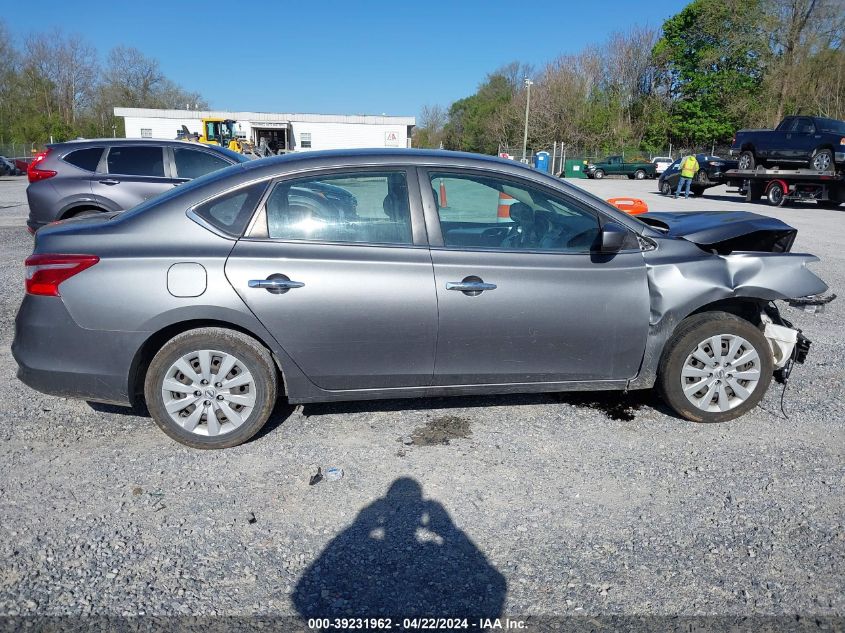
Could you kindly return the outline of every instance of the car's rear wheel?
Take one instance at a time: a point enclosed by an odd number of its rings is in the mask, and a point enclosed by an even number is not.
[[[707,312],[690,317],[681,323],[667,345],[659,366],[657,387],[663,400],[682,417],[697,422],[720,422],[740,417],[758,404],[768,388],[772,377],[773,365],[771,350],[761,331],[749,322],[724,312]]]
[[[743,170],[752,170],[755,168],[756,164],[754,153],[751,151],[746,150],[741,153],[738,160],[738,169]]]
[[[645,179],[646,175],[645,171],[640,169],[635,171],[634,176],[635,179],[640,180]]]
[[[221,328],[202,328],[179,334],[166,343],[154,357],[147,370],[144,389],[147,406],[157,425],[170,437],[187,446],[205,449],[229,448],[245,442],[261,429],[273,409],[277,391],[277,373],[269,352],[253,338],[238,332]]]
[[[91,207],[84,207],[72,211],[65,216],[67,218],[76,218],[92,216],[98,215],[104,212],[102,209]]]
[[[668,196],[672,194],[672,187],[666,179],[660,185],[660,193],[665,196]]]
[[[597,179],[602,179],[605,177],[605,173],[602,169],[597,169],[594,173],[594,178]]]

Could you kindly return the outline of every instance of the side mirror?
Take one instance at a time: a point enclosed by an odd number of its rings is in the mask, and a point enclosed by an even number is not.
[[[615,253],[621,250],[628,234],[628,230],[615,223],[608,223],[603,226],[601,231],[600,252],[605,253]]]

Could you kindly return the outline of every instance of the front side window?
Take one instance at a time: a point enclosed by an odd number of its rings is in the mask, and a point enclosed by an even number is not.
[[[412,236],[406,173],[397,172],[364,172],[321,176],[280,182],[275,185],[266,202],[267,235],[273,239],[384,244],[412,244]]]
[[[253,214],[258,203],[266,188],[266,183],[257,183],[231,191],[199,205],[193,209],[194,213],[222,232],[234,237],[240,237]]]
[[[109,149],[108,161],[108,173],[113,174],[156,177],[164,177],[163,147],[155,146],[116,146]]]
[[[446,173],[430,173],[430,182],[438,211],[444,243],[446,247],[515,250],[548,250],[566,252],[589,252],[595,245],[600,233],[599,221],[595,213],[562,195],[551,195],[538,187],[490,176],[457,175]]]
[[[800,133],[811,134],[815,134],[815,127],[813,123],[812,119],[805,117],[801,117],[797,119],[796,132]]]
[[[177,171],[177,177],[182,178],[193,179],[225,167],[230,166],[229,162],[220,157],[207,152],[181,148],[173,148],[174,158]]]

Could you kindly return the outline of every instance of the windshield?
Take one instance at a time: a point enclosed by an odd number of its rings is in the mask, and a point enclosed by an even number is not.
[[[817,125],[821,131],[837,133],[845,135],[845,122],[831,119],[817,119]]]

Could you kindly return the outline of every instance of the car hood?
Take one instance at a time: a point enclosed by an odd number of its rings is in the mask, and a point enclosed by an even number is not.
[[[777,219],[748,212],[705,211],[703,212],[652,212],[636,216],[642,221],[668,236],[687,240],[708,251],[714,251],[720,254],[728,254],[734,251],[773,252],[789,252],[797,233],[796,229]]]

